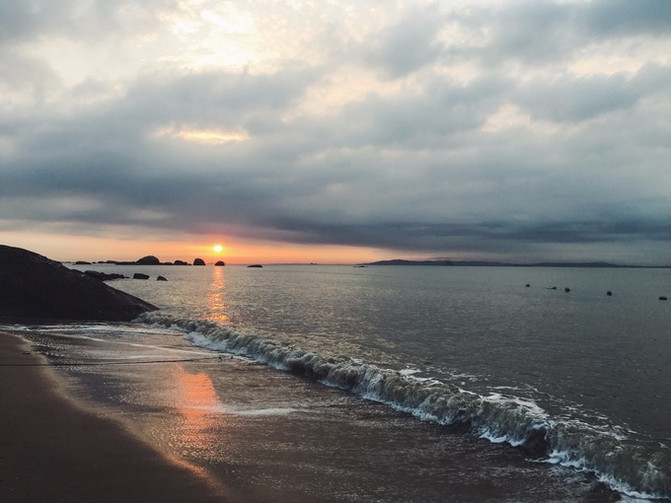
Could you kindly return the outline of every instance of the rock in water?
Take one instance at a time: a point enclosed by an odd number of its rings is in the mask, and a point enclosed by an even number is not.
[[[115,289],[80,272],[69,269],[57,262],[27,250],[8,246],[0,245],[0,317],[13,318],[68,320],[125,321],[133,319],[143,312],[156,310],[156,307],[138,298]]]
[[[203,259],[199,258],[195,258],[193,264],[195,266],[202,266],[206,265]]]
[[[91,270],[85,270],[84,274],[93,278],[99,281],[107,281],[121,279],[125,279],[125,275],[118,273],[108,273]]]

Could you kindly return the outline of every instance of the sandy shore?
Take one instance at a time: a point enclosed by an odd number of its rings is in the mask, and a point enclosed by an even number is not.
[[[366,401],[354,395],[248,361],[218,357],[202,360],[203,352],[184,339],[157,328],[113,327],[24,328],[23,337],[34,344],[34,351],[49,355],[50,365],[79,362],[75,367],[6,366],[48,362],[41,354],[24,354],[32,349],[18,337],[0,333],[0,502],[94,501],[296,503],[382,503],[510,502],[536,503],[540,501],[600,503],[618,501],[617,496],[579,473],[572,482],[568,473],[527,461],[524,452],[467,435],[462,430],[421,421],[384,405]],[[119,365],[95,364],[115,360],[135,363]]]
[[[48,367],[29,366],[46,363],[42,357],[30,352],[30,348],[19,337],[6,333],[0,334],[0,501],[7,502],[144,501],[187,501],[191,502],[230,501],[224,487],[212,485],[192,467],[179,465],[134,437],[116,422],[77,407],[62,394]]]

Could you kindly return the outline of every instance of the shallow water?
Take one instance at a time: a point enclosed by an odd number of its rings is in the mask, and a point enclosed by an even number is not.
[[[246,425],[239,431],[253,431],[252,423],[269,434],[253,436],[259,456],[270,459],[282,452],[299,463],[286,480],[305,472],[323,480],[323,501],[357,501],[338,489],[345,479],[360,480],[358,491],[372,497],[382,485],[380,501],[554,501],[559,500],[608,501],[618,497],[589,478],[592,472],[611,487],[634,496],[671,495],[669,444],[671,437],[671,368],[670,305],[656,299],[671,290],[671,271],[664,269],[596,269],[419,267],[268,266],[262,269],[158,266],[141,270],[153,276],[165,275],[169,282],[126,280],[111,284],[159,305],[161,311],[146,318],[146,322],[179,330],[174,332],[144,325],[110,331],[114,346],[103,344],[102,355],[108,358],[128,338],[160,348],[195,350],[195,345],[238,354],[314,380],[306,380],[236,360],[225,365],[197,362],[183,364],[209,368],[206,374],[221,405],[206,410],[210,426],[235,418]],[[99,381],[113,382],[125,399],[108,399],[119,410],[173,410],[176,403],[149,404],[159,395],[169,394],[178,374],[156,378],[169,389],[160,393],[142,381],[129,385],[136,375],[115,367],[118,377],[101,379],[101,369],[71,371],[99,396]],[[344,458],[317,449],[307,457],[277,440],[297,422],[315,438],[304,444],[294,438],[289,444],[314,445],[324,427],[336,425],[329,450],[353,452]],[[142,268],[94,265],[87,268],[132,274]],[[193,457],[209,464],[210,454],[196,448]],[[177,439],[162,439],[186,457]],[[218,385],[224,376],[235,376],[235,386]],[[86,340],[86,358],[99,341]],[[244,458],[243,450],[233,450],[230,460]],[[241,414],[246,399],[255,413]],[[128,389],[148,389],[135,396]],[[589,472],[560,468],[557,463]],[[320,468],[327,460],[333,463],[328,469]],[[355,439],[350,449],[347,434]],[[291,494],[292,482],[283,491]]]
[[[156,447],[185,461],[195,472],[227,487],[227,494],[244,501],[423,502],[462,501],[532,502],[543,501],[618,501],[618,497],[592,478],[560,467],[531,462],[524,452],[467,435],[462,430],[420,421],[384,405],[363,400],[347,392],[290,375],[242,358],[212,358],[212,354],[194,348],[172,330],[124,325],[71,325],[32,328],[21,332],[56,365],[71,394],[115,417]]]

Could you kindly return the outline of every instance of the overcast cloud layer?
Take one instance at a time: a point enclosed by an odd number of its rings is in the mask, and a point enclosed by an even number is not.
[[[524,1],[341,1],[87,0],[0,0],[0,230],[40,228],[103,234],[122,225],[136,234],[185,232],[259,238],[300,243],[361,245],[432,257],[471,257],[529,260],[607,260],[671,264],[671,0]]]

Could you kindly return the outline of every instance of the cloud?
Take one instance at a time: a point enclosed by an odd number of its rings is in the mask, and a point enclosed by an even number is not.
[[[486,50],[479,51],[485,61],[489,64],[496,64],[511,58],[521,60],[528,64],[545,66],[570,55],[569,50],[581,33],[576,32],[577,13],[573,5],[548,2],[521,1],[504,4],[502,8],[478,12],[476,19],[471,23],[477,23],[490,34],[486,42]]]
[[[15,41],[22,41],[42,34],[49,31],[63,19],[66,12],[72,8],[72,2],[67,1],[61,2],[34,1],[12,2],[0,2],[0,42]]]
[[[403,15],[402,19],[392,26],[385,27],[377,33],[372,35],[367,45],[365,62],[381,67],[392,79],[408,75],[435,61],[441,52],[441,47],[436,38],[443,25],[444,20],[436,5],[430,5],[425,9],[408,9]]]
[[[550,82],[546,82],[534,80],[519,88],[515,102],[530,112],[533,117],[556,122],[581,122],[607,113],[632,107],[644,94],[633,85],[626,75],[617,74],[612,76],[595,76],[583,78],[578,78],[565,76]]]
[[[289,29],[296,11],[252,2],[240,3],[230,12],[210,2],[164,1],[141,4],[96,2],[31,3],[1,8],[17,25],[0,40],[0,154],[0,228],[83,228],[92,233],[125,226],[129,233],[217,233],[309,244],[344,244],[444,256],[457,253],[496,257],[599,258],[614,250],[643,261],[664,260],[671,206],[667,196],[671,183],[668,160],[671,131],[670,53],[671,35],[659,20],[668,10],[664,2],[644,1],[629,25],[617,9],[606,9],[607,2],[477,2],[451,5],[368,2],[361,6],[309,4],[306,11],[326,24],[299,22],[300,32]],[[54,56],[47,46],[57,43],[91,57],[78,64]],[[252,63],[240,66],[237,56],[244,45]],[[89,28],[73,26],[85,18]],[[91,43],[92,29],[102,34]]]
[[[671,5],[666,0],[642,0],[635,2],[630,2],[626,0],[600,0],[589,3],[585,8],[586,25],[588,29],[603,36],[624,35],[670,35],[671,27],[668,22],[671,17]]]

